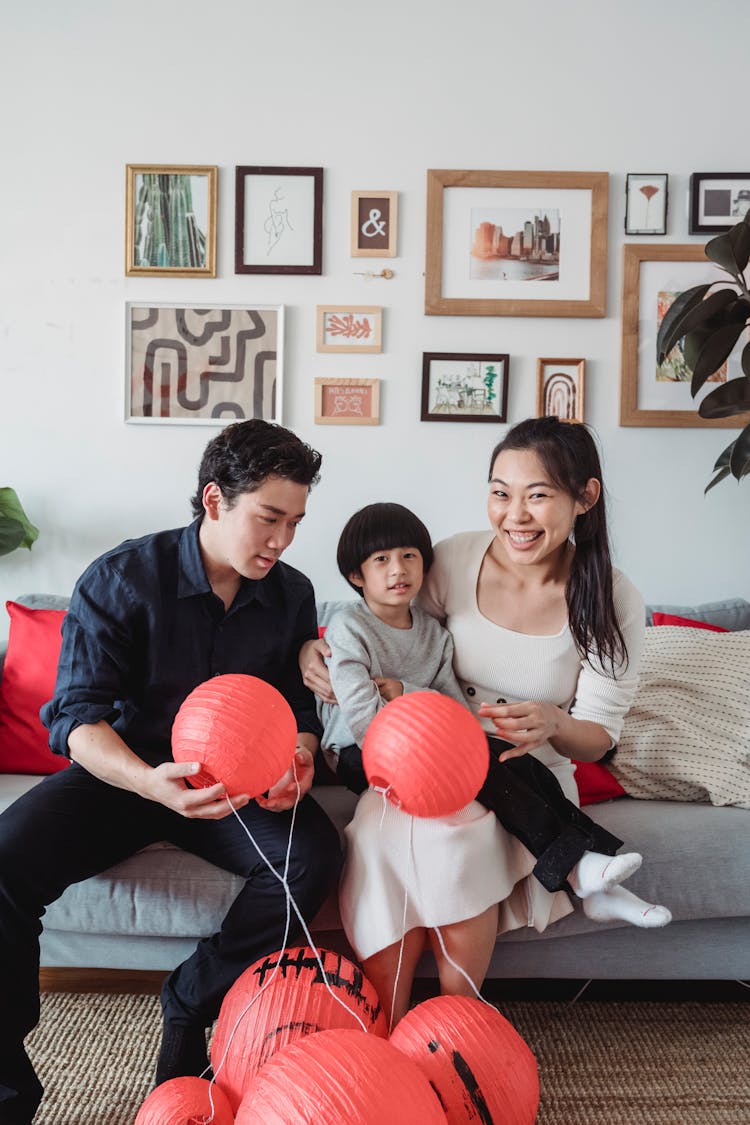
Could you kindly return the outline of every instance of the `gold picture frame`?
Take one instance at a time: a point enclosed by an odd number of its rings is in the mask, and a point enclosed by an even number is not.
[[[126,169],[126,255],[125,272],[127,276],[182,277],[216,277],[217,188],[218,166],[127,164]]]
[[[379,425],[380,389],[380,380],[375,378],[345,378],[321,377],[315,379],[315,424],[324,425]]]
[[[431,170],[427,174],[427,211],[425,311],[428,315],[495,316],[599,317],[606,316],[606,292],[608,173],[602,172],[492,171]],[[497,219],[523,223],[506,235]],[[496,240],[478,247],[480,227],[493,228],[485,237]]]
[[[585,422],[585,360],[580,358],[545,358],[537,359],[537,398],[536,409],[538,417],[553,415],[564,421],[575,423]]]
[[[662,378],[657,370],[656,341],[661,310],[666,311],[665,301],[673,298],[678,293],[704,282],[726,280],[726,275],[705,256],[704,246],[697,244],[661,244],[624,243],[623,267],[620,426],[739,429],[750,420],[750,415],[705,420],[697,413],[701,398],[715,389],[717,381],[732,377],[733,356],[724,365],[723,373],[708,381],[695,398],[690,395],[690,372],[678,371],[678,378]],[[675,370],[679,363],[678,344],[662,366]]]

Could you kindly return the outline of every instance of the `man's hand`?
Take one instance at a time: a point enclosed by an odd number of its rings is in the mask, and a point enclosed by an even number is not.
[[[336,698],[331,686],[330,678],[324,658],[330,657],[331,649],[323,639],[305,641],[301,648],[298,659],[299,666],[304,684],[325,702],[330,703],[337,703]]]
[[[404,690],[403,683],[395,679],[382,677],[373,677],[373,681],[376,686],[381,697],[387,702],[399,697],[404,694]]]
[[[256,801],[260,806],[270,811],[285,811],[293,807],[299,796],[300,800],[311,788],[314,774],[314,760],[312,752],[305,747],[297,746],[293,763],[280,779],[269,789],[265,797],[257,796]]]
[[[232,814],[232,808],[226,799],[226,787],[221,783],[203,788],[189,788],[185,782],[201,769],[199,763],[179,762],[165,762],[151,769],[145,776],[140,788],[141,796],[159,803],[185,817],[193,819],[220,819]],[[243,807],[250,801],[247,794],[231,794],[231,800],[235,810]]]

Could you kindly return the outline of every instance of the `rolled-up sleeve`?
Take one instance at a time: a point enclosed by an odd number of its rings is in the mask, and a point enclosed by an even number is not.
[[[40,711],[42,721],[49,730],[49,746],[56,753],[69,756],[68,738],[77,726],[105,721],[114,725],[120,714],[120,701],[126,698],[130,661],[132,631],[128,624],[132,609],[132,597],[119,575],[99,561],[87,570],[76,585],[62,628],[63,637],[54,696]]]

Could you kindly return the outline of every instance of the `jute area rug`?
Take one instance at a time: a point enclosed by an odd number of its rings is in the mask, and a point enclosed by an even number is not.
[[[499,1001],[498,1007],[523,1036],[537,1057],[542,1093],[538,1125],[739,1125],[750,1122],[750,1005],[743,1003],[577,1001]],[[160,1006],[156,996],[48,993],[42,995],[42,1022],[27,1044],[47,1092],[33,1125],[132,1125],[139,1106],[150,1090],[160,1038]]]

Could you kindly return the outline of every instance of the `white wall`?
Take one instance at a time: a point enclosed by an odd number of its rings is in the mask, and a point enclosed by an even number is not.
[[[514,422],[535,411],[536,356],[569,355],[587,357],[587,416],[604,444],[615,556],[649,601],[689,602],[749,593],[750,485],[725,484],[703,498],[712,463],[734,431],[618,427],[621,272],[626,172],[670,172],[669,242],[704,241],[687,237],[686,200],[689,172],[746,167],[745,81],[750,10],[746,0],[577,1],[467,0],[448,9],[429,0],[385,0],[373,5],[288,0],[284,3],[178,0],[27,0],[2,14],[2,237],[0,241],[0,484],[13,484],[42,533],[34,549],[0,559],[0,598],[34,590],[67,593],[89,558],[128,536],[185,522],[199,456],[212,428],[125,425],[122,405],[125,300],[282,303],[287,305],[285,422],[324,452],[324,480],[311,498],[308,518],[288,558],[311,575],[322,598],[345,592],[334,563],[335,538],[349,512],[373,499],[398,499],[418,510],[436,537],[484,523],[486,456],[505,427],[419,423],[422,350],[497,350],[511,354],[509,417]],[[459,318],[424,316],[425,172],[429,167],[608,171],[611,178],[607,317],[603,319]],[[213,163],[220,166],[218,277],[213,281],[124,277],[124,188],[127,163]],[[234,165],[266,163],[325,167],[324,264],[322,278],[233,275]],[[399,253],[393,281],[367,281],[353,274],[371,263],[349,257],[349,200],[354,188],[400,191]],[[323,356],[315,353],[314,310],[318,302],[385,305],[385,351],[378,356]],[[377,376],[384,381],[380,427],[317,427],[312,423],[315,375]]]

